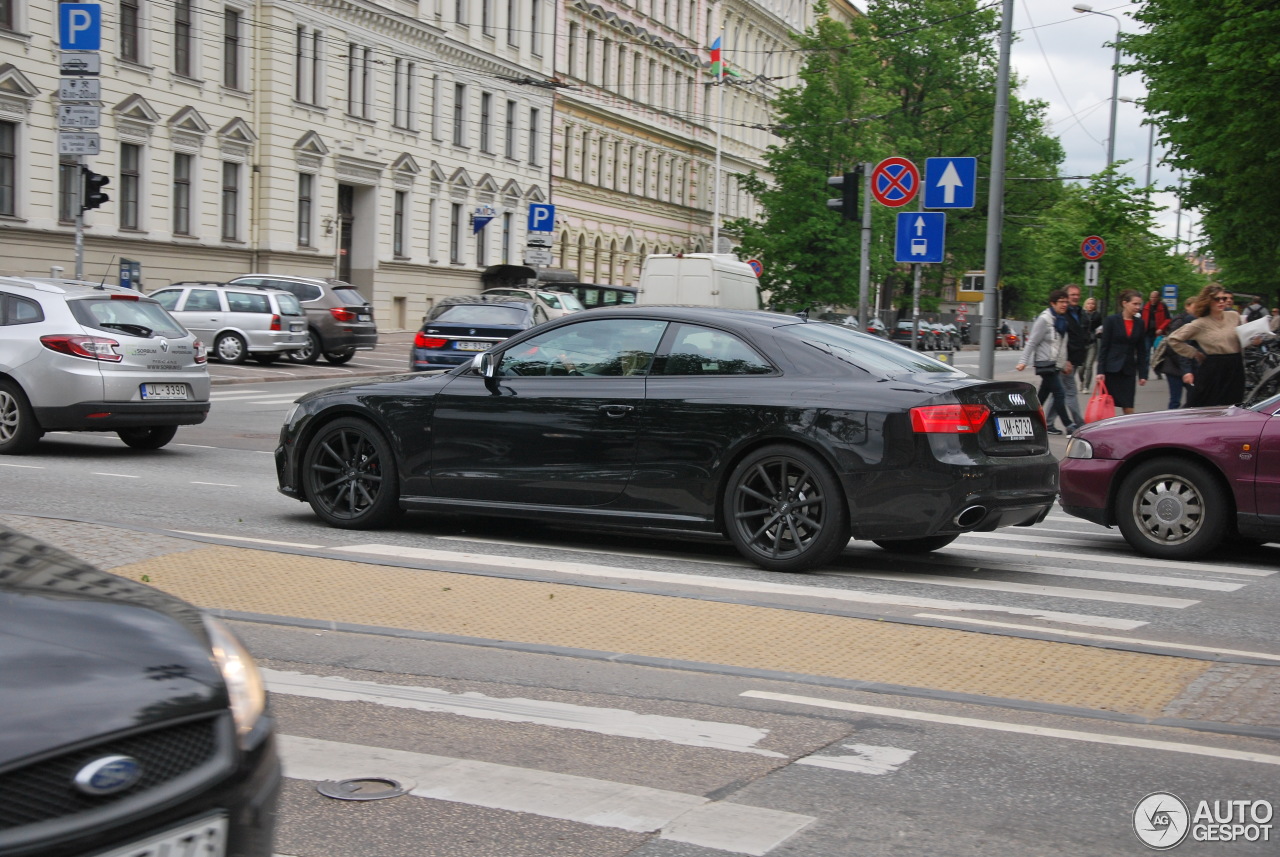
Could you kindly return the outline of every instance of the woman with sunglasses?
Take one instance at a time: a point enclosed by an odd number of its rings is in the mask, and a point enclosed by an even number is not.
[[[1220,285],[1210,284],[1194,300],[1191,309],[1196,318],[1180,327],[1168,337],[1169,348],[1197,364],[1196,372],[1183,375],[1184,383],[1188,385],[1187,407],[1219,406],[1237,404],[1244,399],[1245,376],[1241,345],[1236,329],[1240,323],[1240,314],[1233,309],[1233,295]]]
[[[1140,293],[1132,289],[1125,289],[1119,295],[1120,312],[1108,316],[1103,321],[1098,343],[1097,372],[1104,376],[1108,393],[1113,397],[1115,405],[1126,414],[1134,413],[1137,385],[1145,385],[1149,373],[1148,354],[1145,337],[1145,330],[1141,314],[1143,303]]]

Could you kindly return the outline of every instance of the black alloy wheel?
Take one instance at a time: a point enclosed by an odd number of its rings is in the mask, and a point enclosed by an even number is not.
[[[1157,558],[1188,560],[1203,556],[1219,545],[1226,534],[1232,513],[1231,500],[1216,476],[1207,466],[1194,461],[1175,458],[1163,458],[1144,462],[1127,475],[1119,487],[1115,502],[1117,524],[1126,541],[1138,552]]]
[[[25,395],[19,386],[11,381],[0,381],[0,454],[24,454],[33,450],[43,434]]]
[[[289,351],[287,357],[290,362],[305,364],[314,364],[320,357],[322,348],[318,334],[313,330],[308,330],[308,344],[299,349]]]
[[[310,442],[304,456],[302,478],[305,494],[314,512],[330,526],[349,529],[371,529],[388,525],[401,515],[396,466],[390,447],[373,425],[360,418],[342,417],[324,426]]]
[[[164,426],[136,427],[117,430],[118,437],[128,446],[135,449],[152,450],[161,448],[168,444],[177,434],[178,426]]]
[[[355,347],[345,349],[341,349],[324,353],[324,357],[327,362],[334,365],[339,365],[344,364],[351,360],[355,354]]]
[[[950,544],[957,538],[959,534],[948,534],[929,537],[906,539],[872,539],[875,544],[885,550],[901,553],[916,554],[928,553],[942,548]]]
[[[729,537],[741,554],[765,569],[783,572],[803,572],[825,565],[841,552],[849,541],[850,523],[841,486],[829,467],[814,454],[800,447],[785,445],[770,445],[750,453],[735,469],[727,484],[723,499],[723,513]]]

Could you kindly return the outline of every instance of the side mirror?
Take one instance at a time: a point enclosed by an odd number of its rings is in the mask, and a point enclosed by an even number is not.
[[[472,366],[473,370],[479,373],[487,379],[493,379],[496,375],[496,366],[493,355],[489,352],[483,352],[473,357]]]

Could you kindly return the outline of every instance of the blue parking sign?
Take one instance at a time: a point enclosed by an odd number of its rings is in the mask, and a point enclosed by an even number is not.
[[[942,263],[944,254],[945,212],[898,212],[897,217],[897,230],[895,244],[895,262],[926,263]]]
[[[96,3],[61,3],[59,7],[59,21],[60,49],[65,50],[95,51],[101,48],[101,5]]]
[[[531,203],[529,207],[527,225],[527,232],[555,232],[555,206],[551,204],[545,204]]]

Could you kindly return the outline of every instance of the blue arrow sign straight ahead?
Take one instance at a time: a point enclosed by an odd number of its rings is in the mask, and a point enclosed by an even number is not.
[[[976,158],[960,157],[926,158],[923,207],[932,209],[945,208],[974,208],[976,196]]]
[[[101,46],[101,6],[96,3],[61,3],[59,7],[59,26],[60,48],[64,50],[98,51]]]
[[[897,227],[895,243],[895,262],[927,263],[941,263],[944,257],[945,213],[937,212],[898,212],[897,217]]]

